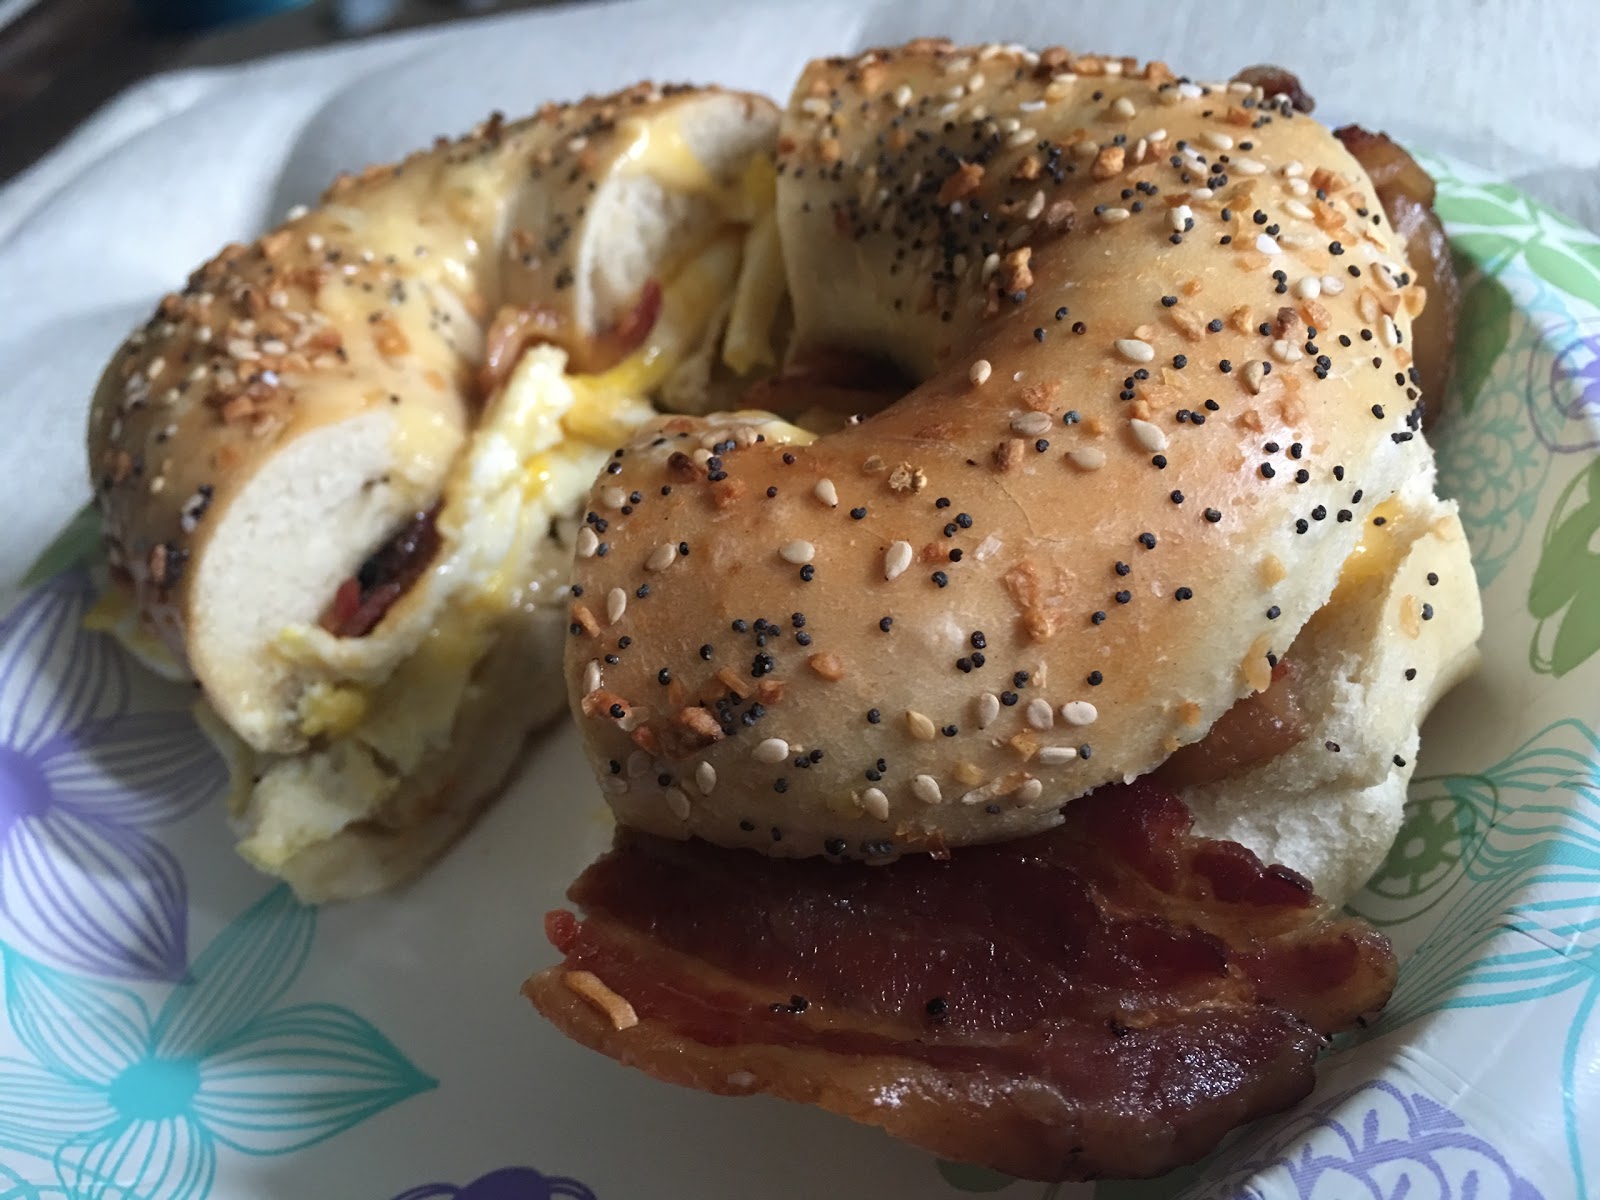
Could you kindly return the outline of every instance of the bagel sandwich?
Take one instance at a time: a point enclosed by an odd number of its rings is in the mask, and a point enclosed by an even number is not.
[[[585,872],[546,929],[564,960],[524,985],[536,1008],[577,1041],[668,1081],[726,1094],[778,1094],[873,1123],[938,1153],[1046,1180],[1152,1175],[1201,1156],[1232,1126],[1304,1097],[1323,1041],[1383,1005],[1394,983],[1394,954],[1382,935],[1337,910],[1381,865],[1395,839],[1424,716],[1474,666],[1483,615],[1455,503],[1439,498],[1422,416],[1439,375],[1453,316],[1454,284],[1425,176],[1387,139],[1319,125],[1291,76],[1259,71],[1212,83],[1130,59],[928,40],[810,64],[796,85],[778,131],[775,213],[792,327],[783,371],[747,394],[771,410],[660,416],[620,447],[588,498],[574,570],[564,668],[575,721],[621,831],[614,851]]]
[[[760,97],[718,90],[641,86],[509,123],[496,117],[466,137],[336,182],[319,203],[248,246],[232,246],[192,275],[119,350],[100,381],[89,416],[88,453],[112,579],[94,618],[164,674],[199,683],[201,719],[235,769],[231,807],[242,855],[313,902],[364,895],[408,878],[440,852],[499,788],[527,734],[563,713],[558,661],[567,620],[565,592],[581,501],[616,446],[653,413],[649,398],[666,389],[698,391],[713,369],[731,377],[770,364],[779,288],[771,200],[776,109]]]

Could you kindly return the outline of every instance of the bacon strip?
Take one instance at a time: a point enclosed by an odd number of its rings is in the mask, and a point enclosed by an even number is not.
[[[372,631],[391,607],[421,576],[437,553],[441,543],[436,523],[439,510],[438,505],[425,512],[419,512],[366,560],[356,574],[342,584],[320,622],[323,628],[338,637],[363,637]]]
[[[1269,687],[1238,700],[1206,732],[1203,738],[1174,752],[1152,773],[1156,781],[1175,790],[1212,783],[1230,777],[1289,751],[1306,737],[1307,727],[1298,693],[1296,668],[1290,660],[1280,660],[1273,668]]]
[[[478,371],[477,386],[480,402],[486,402],[506,383],[526,349],[538,344],[556,344],[567,351],[569,373],[599,373],[619,364],[645,341],[659,320],[665,295],[659,280],[647,279],[635,304],[621,314],[612,328],[587,336],[573,330],[560,313],[547,307],[506,305],[499,310],[486,331],[484,359]]]
[[[1305,880],[1230,843],[1195,838],[1183,803],[1148,781],[1103,789],[1066,807],[1063,827],[1036,838],[956,851],[948,863],[916,858],[881,868],[771,859],[747,852],[623,833],[612,851],[582,874],[569,896],[589,914],[551,913],[545,927],[565,962],[528,980],[523,991],[568,1036],[663,1080],[727,1095],[761,1092],[820,1105],[950,1157],[1037,1179],[1150,1176],[1202,1156],[1234,1125],[1292,1104],[1310,1090],[1321,1039],[1382,1006],[1394,984],[1395,961],[1384,936],[1318,901]],[[588,971],[633,1008],[639,1024],[623,1029],[560,980],[569,971]]]

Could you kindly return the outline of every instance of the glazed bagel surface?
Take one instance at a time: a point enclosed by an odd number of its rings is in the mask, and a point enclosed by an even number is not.
[[[618,819],[641,830],[784,854],[874,860],[1039,832],[1058,822],[1061,803],[1109,781],[1136,778],[1203,735],[1236,700],[1269,686],[1273,665],[1330,597],[1367,531],[1408,480],[1432,478],[1432,456],[1417,427],[1410,324],[1426,300],[1360,166],[1326,128],[1248,83],[1201,84],[1153,63],[931,42],[812,64],[798,83],[780,130],[777,210],[795,324],[792,361],[844,351],[891,364],[916,384],[821,438],[758,418],[670,419],[616,453],[595,488],[578,548],[566,674],[584,739]],[[1413,637],[1471,642],[1476,601],[1432,609]],[[1417,682],[1416,712],[1430,700],[1433,674]]]

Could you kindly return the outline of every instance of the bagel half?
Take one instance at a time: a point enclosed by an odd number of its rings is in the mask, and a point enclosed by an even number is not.
[[[98,386],[88,426],[91,468],[116,586],[100,617],[173,674],[193,673],[241,781],[233,800],[245,855],[314,901],[363,894],[408,876],[443,847],[498,787],[527,732],[560,713],[559,652],[576,506],[616,443],[652,412],[647,400],[688,360],[722,348],[746,370],[761,364],[776,291],[759,280],[772,253],[771,154],[777,115],[769,101],[736,92],[642,86],[507,124],[496,117],[468,137],[337,182],[320,203],[249,246],[233,246],[193,275],[120,350]]]
[[[792,359],[843,351],[890,362],[916,382],[909,392],[822,438],[767,421],[673,419],[640,432],[591,494],[586,522],[599,533],[579,549],[565,671],[587,749],[620,822],[646,832],[786,855],[873,860],[1037,833],[1059,823],[1061,805],[1105,783],[1146,775],[1270,681],[1281,656],[1303,657],[1308,719],[1292,753],[1189,789],[1203,832],[1236,839],[1311,876],[1321,893],[1338,901],[1375,868],[1396,830],[1418,724],[1439,692],[1471,667],[1482,614],[1454,507],[1432,497],[1433,459],[1419,428],[1411,323],[1426,302],[1362,167],[1327,129],[1252,83],[1198,84],[1155,63],[927,41],[811,64],[797,85],[780,130],[776,208],[795,324]]]

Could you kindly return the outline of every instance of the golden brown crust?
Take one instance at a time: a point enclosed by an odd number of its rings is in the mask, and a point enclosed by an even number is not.
[[[582,711],[581,728],[622,821],[667,836],[695,835],[775,853],[877,858],[1048,828],[1062,800],[1153,767],[1251,689],[1329,595],[1372,510],[1432,463],[1415,425],[1409,325],[1416,306],[1400,247],[1358,165],[1324,127],[1245,84],[1199,85],[1156,64],[927,42],[813,64],[799,82],[781,132],[779,204],[799,345],[888,356],[924,382],[898,403],[810,446],[738,445],[691,423],[626,451],[591,499],[609,553],[580,560],[575,577],[607,620],[573,632],[568,681],[577,696],[597,676],[618,702]],[[706,744],[680,737],[671,714],[690,701],[718,713],[724,737]],[[691,549],[663,573],[643,566],[663,541]],[[819,652],[833,655],[832,679],[805,666]],[[622,512],[605,503],[606,491],[643,497]]]

